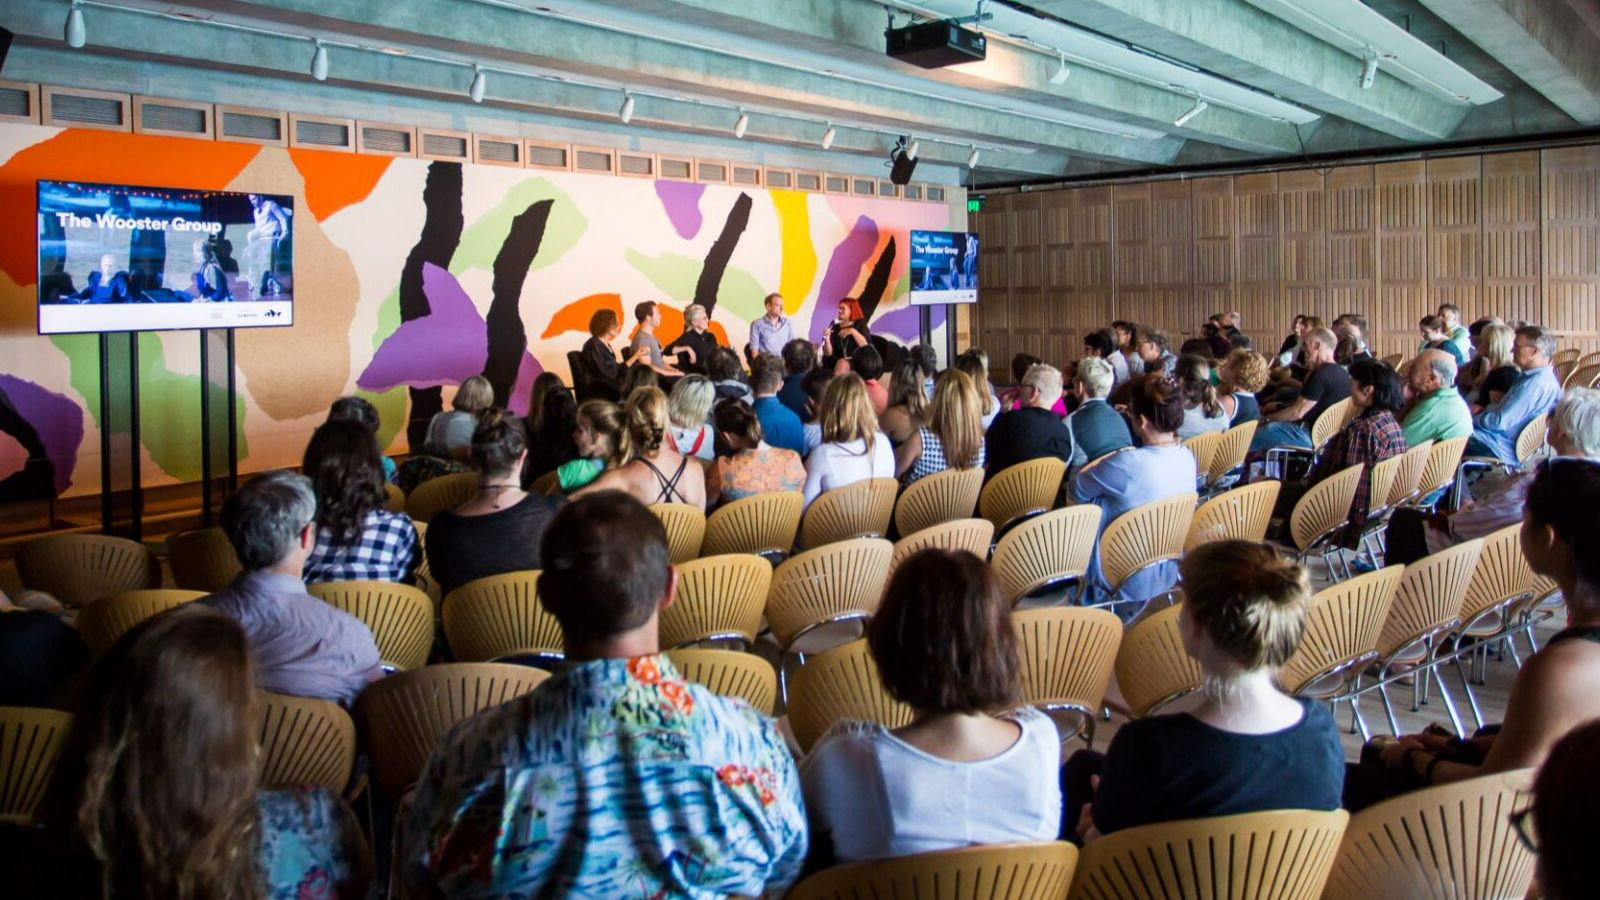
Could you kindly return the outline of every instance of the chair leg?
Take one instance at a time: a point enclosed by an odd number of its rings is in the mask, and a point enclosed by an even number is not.
[[[1461,665],[1459,655],[1452,660],[1460,678],[1472,712],[1476,728],[1481,728],[1483,724],[1482,712],[1472,687],[1472,683],[1467,673]],[[1442,677],[1440,682],[1441,694],[1445,690]]]
[[[1086,748],[1093,749],[1096,726],[1095,715],[1091,712],[1087,712],[1083,717],[1084,724],[1082,730],[1085,742]]]
[[[1462,724],[1457,709],[1449,692],[1446,684],[1442,676],[1434,666],[1430,666],[1425,671],[1424,678],[1430,676],[1436,680],[1441,698],[1446,708],[1447,713],[1458,736],[1462,734]]]
[[[1386,685],[1380,681],[1378,688],[1381,701],[1390,730],[1391,735],[1399,737],[1399,727],[1392,703],[1387,693]]]
[[[1361,694],[1354,694],[1350,699],[1352,710],[1352,717],[1361,735],[1363,744],[1371,738],[1371,731],[1360,711],[1359,702],[1360,704]]]
[[[1516,647],[1515,635],[1516,631],[1508,632],[1504,640],[1504,644],[1505,652],[1509,653],[1515,666],[1519,669],[1522,667],[1522,659]]]

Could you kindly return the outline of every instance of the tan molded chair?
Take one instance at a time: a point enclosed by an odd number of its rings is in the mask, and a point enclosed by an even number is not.
[[[706,528],[706,520],[703,511],[689,504],[668,503],[649,505],[650,511],[660,518],[666,530],[670,562],[675,565],[697,558],[700,554]]]
[[[983,560],[988,555],[995,527],[986,519],[974,518],[957,520],[930,527],[901,538],[893,546],[889,572],[891,576],[903,561],[921,550],[932,548],[955,550],[965,550]]]
[[[777,643],[788,652],[809,653],[839,643],[825,639],[807,640],[810,632],[832,623],[857,623],[869,617],[876,609],[882,595],[893,547],[886,539],[859,538],[831,543],[796,555],[778,566],[774,573],[766,611],[768,624]]]
[[[1461,606],[1460,617],[1462,624],[1451,634],[1452,642],[1458,649],[1450,655],[1464,686],[1475,721],[1480,728],[1484,719],[1468,673],[1461,671],[1460,658],[1463,652],[1471,654],[1473,675],[1482,680],[1481,670],[1487,663],[1484,651],[1488,644],[1513,631],[1518,624],[1513,611],[1535,597],[1538,579],[1529,566],[1520,546],[1520,524],[1513,524],[1486,536]],[[1462,638],[1471,638],[1476,641],[1470,649],[1460,651],[1459,646]]]
[[[895,508],[895,522],[898,533],[903,536],[943,523],[967,518],[973,515],[982,486],[984,471],[976,466],[964,469],[948,469],[922,478],[909,485],[901,495]]]
[[[709,514],[701,553],[706,556],[746,553],[781,559],[792,551],[804,506],[802,493],[796,491],[757,494],[725,504]]]
[[[433,604],[436,621],[441,614],[443,597],[442,587],[437,580],[433,578],[426,551],[426,532],[429,524],[412,520],[412,524],[416,528],[418,536],[418,564],[414,574],[416,587],[425,592]]]
[[[1563,348],[1552,353],[1551,358],[1551,364],[1558,364],[1578,361],[1583,355],[1580,348]]]
[[[1435,492],[1451,485],[1454,481],[1468,438],[1462,437],[1435,442],[1432,446],[1420,480],[1418,491],[1409,504],[1415,506],[1423,506],[1423,500]]]
[[[49,709],[0,706],[0,823],[29,825],[50,782],[56,762],[71,726],[72,716],[67,713]]]
[[[1400,736],[1399,726],[1387,693],[1391,670],[1397,665],[1420,667],[1413,690],[1413,712],[1420,701],[1421,677],[1431,678],[1437,685],[1457,733],[1461,733],[1461,723],[1446,686],[1432,663],[1440,638],[1459,625],[1462,602],[1481,553],[1483,539],[1473,539],[1428,556],[1409,565],[1396,589],[1395,596],[1377,642],[1376,683],[1392,735]]]
[[[773,568],[767,559],[750,554],[728,554],[697,559],[677,565],[679,580],[675,601],[660,614],[660,645],[665,648],[678,648],[706,641],[739,640],[746,649],[755,642],[771,586]]]
[[[1222,433],[1208,470],[1201,470],[1205,476],[1208,485],[1215,485],[1233,471],[1242,467],[1248,454],[1249,448],[1258,427],[1258,421],[1246,421],[1232,427]]]
[[[1552,373],[1557,381],[1564,389],[1570,376],[1578,367],[1578,358],[1572,358],[1562,361],[1551,359]]]
[[[1154,824],[1125,829],[1101,837],[1087,845],[1081,855],[1070,894],[1073,900],[1132,900],[1180,898],[1199,900],[1318,900],[1334,862],[1350,815],[1344,811],[1280,810]]]
[[[444,634],[453,658],[459,661],[491,661],[528,657],[543,660],[560,660],[565,652],[560,624],[539,600],[537,593],[538,571],[519,571],[481,578],[468,582],[448,594],[444,602],[442,620]]]
[[[1108,611],[1078,607],[1029,609],[1013,612],[1012,621],[1017,633],[1023,703],[1037,707],[1060,724],[1066,715],[1074,719],[1072,730],[1063,729],[1063,735],[1079,736],[1092,747],[1096,715],[1101,708],[1123,634],[1122,621]]]
[[[1195,510],[1183,550],[1187,552],[1202,544],[1218,540],[1237,539],[1260,542],[1264,539],[1281,486],[1281,481],[1267,480],[1237,487],[1214,496]]]
[[[427,522],[438,512],[450,510],[462,505],[476,496],[478,491],[478,475],[472,471],[438,476],[422,483],[413,489],[407,497],[406,510],[410,517],[420,522]]]
[[[1433,441],[1425,440],[1405,451],[1401,458],[1404,461],[1400,465],[1385,502],[1392,509],[1411,501],[1417,494],[1421,486],[1422,477],[1433,447]]]
[[[754,654],[729,650],[694,648],[667,651],[666,655],[685,680],[699,684],[716,694],[741,698],[768,716],[773,714],[777,693],[777,674],[772,665],[761,657]]]
[[[218,526],[182,532],[167,539],[167,557],[176,587],[210,593],[222,590],[243,571],[234,549],[224,531]]]
[[[386,502],[385,506],[389,511],[397,513],[405,513],[407,499],[404,491],[392,483],[385,483]]]
[[[1522,769],[1416,790],[1374,805],[1354,815],[1349,822],[1323,896],[1324,900],[1367,900],[1371,898],[1519,898],[1527,894],[1537,860],[1520,842],[1508,817],[1529,805],[1533,769]]]
[[[1404,361],[1405,357],[1404,353],[1393,353],[1383,357],[1381,361],[1392,369],[1399,371],[1401,365]]]
[[[79,632],[92,656],[98,656],[106,651],[125,633],[140,623],[161,613],[205,596],[204,592],[197,591],[156,589],[125,592],[98,600],[83,608],[76,619]]]
[[[1213,431],[1199,434],[1182,441],[1182,445],[1191,452],[1195,459],[1197,473],[1202,476],[1208,475],[1214,461],[1225,432]]]
[[[1119,646],[1114,666],[1116,681],[1131,718],[1141,718],[1201,687],[1203,678],[1200,666],[1184,649],[1178,623],[1181,603],[1154,611],[1128,628]]]
[[[1023,521],[1005,534],[995,547],[992,566],[1000,584],[1002,596],[1013,606],[1025,596],[1083,576],[1089,567],[1101,518],[1100,507],[1084,504],[1051,511]]]
[[[1339,471],[1312,486],[1295,505],[1289,519],[1289,532],[1298,562],[1304,565],[1311,554],[1319,552],[1332,580],[1338,580],[1333,561],[1340,551],[1337,541],[1349,522],[1349,514],[1363,469],[1363,464],[1357,464]]]
[[[1192,523],[1197,496],[1193,491],[1174,495],[1136,507],[1123,513],[1106,526],[1099,543],[1101,570],[1113,594],[1130,578],[1163,562],[1174,561],[1180,558]]]
[[[789,692],[787,713],[792,732],[802,752],[808,752],[816,741],[836,722],[851,720],[877,723],[893,729],[908,724],[912,717],[912,709],[889,695],[881,683],[876,664],[872,658],[865,639],[858,639],[818,654],[796,672]]]
[[[1065,898],[1079,854],[1077,848],[1065,842],[976,846],[869,862],[836,866],[818,872],[800,882],[788,894],[789,900],[889,900],[893,898],[924,900],[1032,900],[1036,898]]]
[[[15,561],[24,588],[46,592],[67,607],[82,607],[96,600],[126,591],[158,588],[161,580],[160,564],[155,554],[143,545],[126,539],[101,535],[74,534],[43,537],[23,543],[17,550]]]
[[[446,663],[388,676],[366,687],[354,708],[371,758],[374,781],[392,797],[397,797],[419,778],[432,753],[449,729],[474,715],[528,693],[550,676],[546,671],[532,667],[495,663]]]
[[[1355,411],[1351,400],[1347,398],[1334,403],[1325,410],[1312,425],[1310,437],[1313,448],[1319,450],[1340,430],[1349,422]]]
[[[994,475],[983,487],[979,499],[979,514],[993,523],[997,534],[1003,534],[1007,528],[1017,520],[1048,511],[1054,507],[1067,466],[1062,460],[1051,457],[1044,457],[1010,466]]]
[[[307,585],[309,593],[362,621],[371,630],[383,665],[391,670],[408,670],[420,668],[427,663],[434,635],[434,609],[432,601],[424,591],[408,585],[377,581],[337,581]]]
[[[801,523],[801,545],[808,549],[815,549],[827,544],[861,538],[882,537],[888,533],[899,483],[893,478],[870,478],[825,492],[816,498],[807,510]]]
[[[262,691],[258,693],[260,706],[260,785],[264,788],[291,787],[308,784],[320,786],[336,794],[341,793],[350,781],[356,754],[355,726],[349,714],[333,702]]]
[[[1325,700],[1350,700],[1353,716],[1365,735],[1369,732],[1360,716],[1358,698],[1349,693],[1349,686],[1378,654],[1377,643],[1405,567],[1397,564],[1352,578],[1316,593],[1307,605],[1305,628],[1296,651],[1279,673],[1279,683],[1291,694]]]
[[[1578,387],[1593,387],[1600,382],[1600,364],[1592,364],[1575,367],[1563,382],[1563,388]]]

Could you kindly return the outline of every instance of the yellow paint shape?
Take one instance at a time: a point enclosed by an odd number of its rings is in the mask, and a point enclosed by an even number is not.
[[[783,295],[786,315],[796,314],[807,299],[817,274],[818,260],[814,247],[809,225],[808,194],[792,191],[773,190],[769,192],[778,216],[781,246],[781,264],[779,292]]]

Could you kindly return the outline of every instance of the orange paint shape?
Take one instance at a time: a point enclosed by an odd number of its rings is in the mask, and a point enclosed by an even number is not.
[[[290,149],[290,158],[305,181],[304,191],[308,208],[318,221],[323,221],[344,208],[363,201],[368,197],[390,164],[391,158],[378,155],[364,155],[305,149]]]
[[[139,186],[224,190],[261,150],[260,146],[239,143],[203,141],[187,138],[126,134],[69,128],[17,153],[0,168],[0,233],[12,236],[0,244],[0,268],[18,285],[33,286],[37,279],[37,239],[28,236],[36,235],[36,181],[40,179]]]
[[[622,313],[620,293],[598,293],[586,296],[563,307],[556,312],[541,335],[541,339],[547,339],[563,333],[574,331],[588,333],[590,318],[601,309],[610,309],[618,315],[620,322]]]

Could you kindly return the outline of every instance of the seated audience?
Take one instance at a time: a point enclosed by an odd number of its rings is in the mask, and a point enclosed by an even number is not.
[[[1201,336],[1208,348],[1210,357],[1219,359],[1224,357],[1232,350],[1228,335],[1223,331],[1219,321],[1214,320],[1206,323],[1202,326]],[[1213,319],[1220,319],[1219,315]]]
[[[265,690],[350,704],[366,684],[384,675],[373,636],[366,624],[307,593],[300,574],[316,540],[316,500],[308,477],[277,470],[255,476],[227,498],[221,511],[221,522],[243,570],[229,586],[198,601],[227,615],[242,625],[258,668],[260,687]]]
[[[888,390],[888,406],[879,417],[879,427],[894,447],[903,443],[927,421],[927,396],[921,389],[921,369],[909,356],[894,369]]]
[[[804,422],[810,420],[806,406],[806,396],[803,386],[805,375],[816,368],[816,352],[810,341],[797,337],[784,346],[782,357],[784,372],[782,387],[777,394],[779,400]]]
[[[867,628],[867,643],[887,694],[913,708],[912,724],[893,729],[865,722],[840,722],[829,729],[802,761],[801,778],[812,831],[813,859],[847,863],[953,849],[972,845],[1055,840],[1062,810],[1055,775],[1060,765],[1059,735],[1050,719],[1030,706],[1019,706],[1020,672],[1016,639],[1008,607],[987,564],[966,551],[927,548],[900,564]]]
[[[1499,402],[1517,380],[1520,370],[1512,361],[1515,333],[1510,327],[1500,323],[1491,323],[1480,331],[1477,344],[1478,356],[1472,363],[1479,371],[1464,394],[1469,398],[1469,405],[1474,415]]]
[[[824,368],[817,368],[806,374],[802,383],[806,396],[806,419],[802,430],[804,437],[804,455],[808,456],[822,442],[819,412],[823,396],[830,381],[835,377],[832,370]]]
[[[639,360],[632,365],[648,367],[658,376],[673,380],[684,373],[667,361],[664,355],[662,346],[654,331],[660,327],[662,318],[658,304],[653,301],[645,301],[636,305],[635,313],[638,324],[630,345],[630,350]]]
[[[1456,386],[1465,395],[1469,395],[1469,390],[1479,383],[1489,370],[1488,360],[1482,355],[1481,337],[1483,329],[1492,324],[1506,324],[1496,317],[1483,317],[1468,326],[1469,342],[1475,352],[1467,366],[1461,368],[1457,377]],[[1511,344],[1514,334],[1514,329],[1511,336],[1506,337],[1505,350],[1503,355],[1505,363],[1510,364]]]
[[[1303,314],[1298,314],[1294,317],[1291,331],[1281,344],[1276,359],[1277,366],[1287,368],[1295,360],[1301,349],[1303,337],[1308,331],[1308,321],[1309,317]]]
[[[1328,408],[1349,396],[1349,373],[1333,360],[1337,341],[1327,329],[1317,329],[1304,337],[1304,355],[1309,371],[1296,399],[1269,415],[1252,439],[1251,453],[1260,454],[1273,447],[1284,446],[1312,449],[1310,432],[1313,425]]]
[[[1457,345],[1458,356],[1465,357],[1469,354],[1472,348],[1469,330],[1461,324],[1460,309],[1455,304],[1442,304],[1438,309],[1438,315],[1443,321],[1448,339]]]
[[[655,371],[647,365],[637,364],[630,367],[624,375],[621,386],[622,404],[626,402],[636,392],[645,388],[658,389],[661,383]]]
[[[423,446],[424,452],[438,457],[451,458],[466,451],[470,445],[479,414],[494,404],[493,389],[488,379],[480,375],[474,375],[462,382],[452,399],[452,409],[438,413],[430,420]]]
[[[1474,417],[1473,431],[1465,450],[1466,456],[1489,456],[1508,463],[1517,463],[1515,443],[1523,427],[1538,416],[1548,413],[1561,397],[1561,387],[1549,359],[1555,351],[1555,335],[1536,326],[1524,326],[1515,331],[1512,359],[1521,372],[1500,401]]]
[[[422,554],[416,527],[405,513],[389,511],[378,447],[367,427],[353,421],[329,421],[315,429],[303,456],[302,471],[311,481],[317,504],[315,545],[305,562],[303,577],[307,583],[360,580],[411,583]]]
[[[704,510],[706,506],[705,467],[694,459],[679,452],[668,438],[669,421],[666,395],[656,388],[644,388],[632,394],[623,408],[626,425],[625,432],[629,461],[621,466],[608,470],[574,496],[607,490],[620,490],[647,504],[683,503]]]
[[[587,380],[590,398],[605,399],[619,402],[623,395],[621,382],[624,368],[630,368],[648,354],[648,349],[642,348],[632,351],[627,359],[621,364],[611,343],[620,335],[621,325],[618,313],[610,309],[599,309],[591,316],[589,327],[590,337],[582,347],[582,358]]]
[[[63,621],[61,615],[45,610],[24,608],[14,604],[4,591],[0,591],[0,706],[70,709],[62,687],[88,664],[88,651],[77,630]]]
[[[952,366],[968,375],[979,395],[981,425],[985,433],[1000,410],[1000,402],[989,379],[987,358],[982,351],[974,348],[959,354]]]
[[[28,860],[45,897],[325,898],[367,896],[373,862],[353,812],[335,795],[314,786],[265,790],[258,785],[258,686],[253,671],[251,640],[228,616],[192,603],[138,624],[96,662],[41,808],[43,857]]]
[[[1044,457],[1054,457],[1068,464],[1073,459],[1075,448],[1072,434],[1053,409],[1059,403],[1062,390],[1061,373],[1053,367],[1036,363],[1023,376],[1018,386],[1019,408],[1000,414],[985,435],[986,467],[986,480],[1013,465]]]
[[[563,500],[524,490],[519,476],[527,450],[525,433],[516,419],[498,411],[486,415],[474,437],[472,457],[479,477],[478,495],[452,510],[435,513],[427,528],[426,549],[430,574],[446,594],[471,581],[488,576],[540,568],[539,541]]]
[[[334,401],[330,408],[327,421],[346,420],[359,422],[371,432],[377,441],[381,425],[381,421],[376,408],[369,400],[355,396],[344,396]],[[382,456],[381,461],[385,481],[394,483],[397,471],[396,463],[387,456]]]
[[[1552,458],[1540,464],[1528,494],[1520,540],[1522,551],[1533,571],[1554,580],[1566,601],[1568,625],[1525,661],[1517,673],[1507,702],[1505,723],[1462,741],[1437,728],[1384,743],[1368,742],[1360,764],[1347,766],[1344,805],[1351,810],[1421,787],[1541,765],[1554,742],[1577,725],[1600,717],[1600,693],[1593,689],[1600,680],[1600,465],[1589,459]]]
[[[1135,385],[1130,408],[1132,420],[1143,445],[1113,453],[1078,471],[1069,482],[1071,495],[1077,503],[1095,503],[1102,509],[1101,532],[1118,516],[1141,505],[1176,494],[1195,492],[1197,473],[1195,458],[1179,441],[1176,433],[1183,420],[1183,394],[1178,383],[1158,373],[1144,375]],[[1172,588],[1177,580],[1177,564],[1168,561],[1129,577],[1114,593],[1101,568],[1098,541],[1085,579],[1089,588],[1088,603],[1129,604],[1125,618],[1138,612],[1144,602]]]
[[[1164,332],[1147,326],[1140,326],[1136,333],[1136,351],[1143,364],[1142,371],[1146,373],[1158,372],[1167,376],[1173,376],[1177,363],[1177,356],[1170,351],[1168,339]]]
[[[1212,348],[1209,342],[1203,338],[1190,338],[1184,340],[1180,346],[1177,355],[1181,361],[1182,356],[1196,356],[1202,359],[1211,359]],[[1173,376],[1178,378],[1176,366],[1174,367]]]
[[[1337,319],[1332,329],[1337,341],[1335,357],[1337,362],[1347,367],[1356,362],[1374,360],[1363,335],[1363,319],[1350,313]]]
[[[724,444],[732,451],[731,455],[719,456],[707,474],[706,490],[708,508],[720,502],[729,502],[762,493],[780,491],[801,491],[805,483],[806,471],[800,455],[791,450],[773,447],[764,441],[759,419],[749,407],[735,400],[719,401],[713,412],[715,427]]]
[[[1253,351],[1253,342],[1250,337],[1241,332],[1234,332],[1228,337],[1229,343],[1230,351],[1240,349]]]
[[[408,855],[400,864],[409,896],[778,896],[797,878],[806,853],[807,833],[798,774],[776,723],[740,700],[721,696],[682,678],[658,645],[659,613],[673,601],[678,578],[669,562],[665,531],[659,519],[632,497],[605,492],[576,501],[559,514],[544,539],[538,597],[561,624],[567,665],[531,692],[462,723],[439,745],[422,776],[405,830]]]
[[[1144,374],[1144,363],[1137,351],[1137,336],[1138,326],[1130,322],[1117,320],[1112,322],[1111,327],[1114,336],[1118,354],[1122,356],[1126,364],[1130,379]]]
[[[963,469],[984,466],[984,439],[978,391],[967,374],[953,367],[937,375],[927,424],[921,427],[895,450],[896,475],[907,485],[948,468]]]
[[[557,469],[558,485],[563,492],[571,492],[588,485],[607,469],[619,466],[627,461],[624,436],[625,424],[621,408],[614,403],[604,400],[588,400],[577,408],[572,438],[577,452],[577,457]]]
[[[1211,383],[1212,367],[1206,359],[1199,356],[1187,354],[1180,358],[1176,371],[1184,396],[1184,417],[1177,433],[1180,440],[1186,440],[1200,434],[1226,431],[1229,427],[1229,416],[1220,401],[1217,389]]]
[[[709,421],[715,390],[706,376],[690,374],[683,377],[674,384],[668,397],[669,431],[674,447],[682,454],[707,461],[714,460],[714,436]]]
[[[1577,900],[1595,890],[1592,863],[1593,844],[1588,827],[1592,827],[1593,813],[1600,796],[1600,720],[1578,726],[1557,741],[1534,779],[1532,805],[1512,814],[1511,820],[1525,846],[1538,855],[1536,874],[1539,895],[1550,900]]]
[[[1065,826],[1085,842],[1127,828],[1162,822],[1282,809],[1334,810],[1339,806],[1344,755],[1332,716],[1319,701],[1288,696],[1275,684],[1276,671],[1293,656],[1303,633],[1310,590],[1306,570],[1280,557],[1270,546],[1235,539],[1206,543],[1188,552],[1181,565],[1186,597],[1177,623],[1184,650],[1200,666],[1205,688],[1187,701],[1188,711],[1145,717],[1119,728],[1103,757],[1091,750],[1076,752],[1064,768]]]
[[[686,306],[683,312],[685,327],[681,335],[664,349],[666,354],[683,360],[679,367],[685,371],[698,374],[708,374],[707,366],[715,351],[720,348],[716,335],[709,328],[709,316],[704,305],[696,303]]]
[[[930,345],[919,343],[910,348],[909,355],[917,364],[921,374],[923,388],[926,399],[931,400],[932,398],[935,377],[939,371],[936,351]]]
[[[1267,362],[1262,356],[1248,349],[1234,349],[1218,367],[1218,400],[1229,419],[1229,428],[1251,421],[1259,422],[1262,415],[1257,393],[1267,385],[1269,373]]]
[[[1011,361],[1012,386],[1000,394],[1000,400],[1003,412],[1020,408],[1020,387],[1024,376],[1029,369],[1043,362],[1039,357],[1026,353],[1017,353]]]
[[[524,486],[528,485],[538,478],[579,457],[572,435],[576,426],[577,401],[572,392],[565,387],[558,376],[551,372],[543,372],[534,381],[525,423],[530,451],[523,475]]]
[[[876,415],[881,416],[888,405],[888,390],[880,381],[884,373],[883,359],[877,349],[869,345],[855,349],[850,358],[850,369],[861,377]]]
[[[1129,375],[1126,359],[1117,347],[1115,336],[1110,329],[1100,329],[1086,334],[1083,341],[1084,357],[1103,359],[1112,370],[1113,380],[1112,389],[1129,379]]]
[[[754,397],[749,388],[741,379],[741,369],[738,357],[733,351],[727,348],[719,348],[712,352],[706,364],[706,374],[713,384],[716,400],[731,398],[741,400],[746,403],[753,403]]]
[[[1471,435],[1473,427],[1472,413],[1454,385],[1458,369],[1453,356],[1442,351],[1428,349],[1411,361],[1407,371],[1407,388],[1410,404],[1401,424],[1408,446],[1416,446],[1427,440],[1438,442]]]
[[[1424,350],[1440,350],[1451,355],[1459,368],[1467,363],[1467,355],[1465,350],[1450,338],[1443,319],[1436,315],[1423,316],[1419,323],[1420,338],[1419,353]]]
[[[1132,444],[1132,438],[1126,419],[1108,404],[1107,398],[1112,388],[1114,377],[1111,366],[1103,359],[1085,358],[1077,366],[1073,384],[1079,405],[1065,421],[1075,447],[1071,466],[1079,467]]]
[[[768,354],[760,354],[752,361],[752,389],[755,397],[752,408],[760,422],[764,439],[773,446],[802,455],[806,452],[803,425],[800,417],[778,398],[778,394],[785,378],[783,362]]]
[[[807,508],[820,494],[869,478],[893,477],[895,473],[894,453],[886,437],[881,433],[859,376],[850,373],[834,378],[828,385],[819,411],[822,444],[807,457],[804,499]]]

